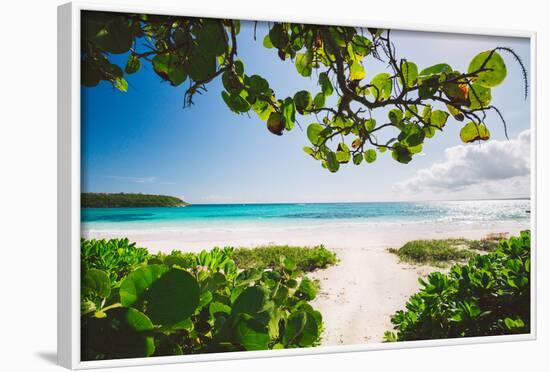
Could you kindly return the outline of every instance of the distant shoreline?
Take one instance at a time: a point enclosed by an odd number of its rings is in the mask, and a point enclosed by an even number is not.
[[[97,193],[87,192],[85,193],[81,193],[81,209],[98,208],[126,208],[167,207],[183,207],[190,204],[179,198],[172,196],[151,194],[131,193]]]
[[[478,202],[489,201],[530,201],[531,197],[519,197],[517,198],[502,198],[480,199],[460,199],[438,200],[419,200],[411,201],[413,200],[393,201],[345,201],[323,202],[247,202],[217,203],[189,203],[182,200],[183,205],[173,205],[145,206],[139,207],[135,206],[131,207],[81,207],[82,209],[103,208],[157,208],[164,207],[203,206],[239,206],[248,205],[252,206],[271,205],[307,205],[318,204],[322,205],[337,204],[387,204],[410,203],[424,203],[447,202],[473,202],[480,201]],[[135,194],[138,195],[148,195],[146,194]]]

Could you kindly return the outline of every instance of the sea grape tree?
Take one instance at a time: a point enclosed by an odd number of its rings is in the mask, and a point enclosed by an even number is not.
[[[525,99],[527,95],[527,72],[519,56],[510,48],[497,46],[474,56],[465,72],[458,70],[447,63],[419,67],[414,61],[397,57],[390,30],[381,29],[270,22],[266,35],[258,35],[257,23],[254,24],[254,39],[263,37],[263,47],[272,49],[274,58],[292,61],[299,75],[317,79],[318,91],[301,90],[288,97],[278,97],[263,76],[246,74],[245,61],[238,59],[238,46],[240,22],[236,20],[96,12],[84,12],[82,26],[82,85],[95,86],[104,79],[121,91],[129,89],[124,75],[137,73],[143,64],[151,64],[155,73],[173,86],[188,84],[184,97],[186,106],[192,105],[194,96],[207,90],[208,83],[220,77],[224,88],[221,97],[230,110],[237,114],[254,113],[265,122],[270,133],[281,135],[303,122],[309,124],[304,128],[311,144],[303,150],[333,173],[344,163],[358,164],[375,162],[378,153],[389,151],[397,162],[407,163],[422,150],[423,143],[443,130],[450,118],[463,123],[460,136],[464,143],[490,139],[487,114],[492,110],[502,123],[506,135],[506,123],[498,108],[491,104],[492,90],[505,80],[508,70],[500,53],[510,53],[517,62],[523,75]],[[125,67],[111,62],[113,54],[126,54],[128,58]],[[370,71],[365,66],[370,59],[386,66],[380,71]],[[378,109],[387,112],[387,120],[377,121],[373,115]]]

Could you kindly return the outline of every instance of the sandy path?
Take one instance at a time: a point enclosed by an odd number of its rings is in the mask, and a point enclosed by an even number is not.
[[[323,337],[323,345],[358,344],[368,342],[382,342],[384,333],[392,328],[390,317],[396,310],[402,308],[409,297],[419,289],[418,277],[437,269],[426,266],[418,267],[399,263],[396,256],[383,250],[365,248],[358,250],[335,249],[340,259],[340,263],[327,269],[315,272],[311,276],[321,281],[321,290],[312,305],[322,313],[326,327]]]

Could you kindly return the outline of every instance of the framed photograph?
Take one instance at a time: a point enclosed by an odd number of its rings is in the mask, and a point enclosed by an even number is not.
[[[200,14],[187,10],[75,3],[59,6],[58,255],[58,358],[62,366],[75,369],[478,343],[529,340],[536,337],[535,130],[535,33],[381,24],[367,21],[309,20],[305,15],[271,20],[268,14]]]

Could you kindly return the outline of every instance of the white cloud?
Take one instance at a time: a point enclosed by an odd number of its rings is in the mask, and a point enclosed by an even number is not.
[[[530,185],[529,179],[530,173],[530,130],[525,130],[519,134],[517,138],[510,140],[494,141],[478,144],[460,145],[446,149],[444,161],[436,163],[429,167],[418,171],[415,175],[395,185],[395,191],[412,194],[437,193],[455,194],[467,197],[509,197],[529,195]]]

